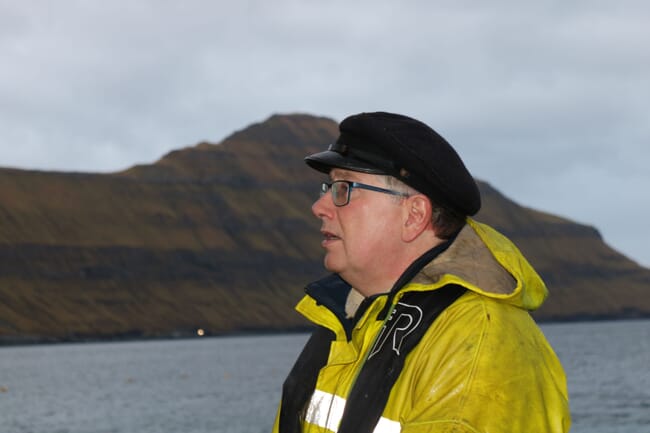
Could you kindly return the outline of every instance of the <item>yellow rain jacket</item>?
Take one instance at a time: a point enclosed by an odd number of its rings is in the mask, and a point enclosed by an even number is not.
[[[547,296],[547,289],[538,275],[515,246],[507,239],[488,226],[468,219],[468,223],[448,248],[420,270],[391,300],[394,305],[408,292],[434,291],[450,284],[463,285],[467,290],[438,316],[419,342],[406,356],[403,368],[392,388],[374,433],[560,433],[569,431],[570,419],[565,375],[558,359],[528,311],[538,308]],[[329,308],[307,294],[298,305],[297,310],[317,325],[331,330],[335,336],[329,347],[326,363],[314,377],[315,387],[298,417],[303,433],[337,432],[349,394],[384,324],[379,318],[391,296],[381,295],[366,300],[367,308],[347,332],[339,317]],[[361,298],[352,288],[346,300],[348,314]],[[281,403],[273,432],[282,433],[279,422]]]

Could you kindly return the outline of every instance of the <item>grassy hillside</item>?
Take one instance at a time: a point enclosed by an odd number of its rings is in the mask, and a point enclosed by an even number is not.
[[[316,197],[321,176],[304,165],[303,156],[323,149],[337,136],[337,125],[328,119],[304,115],[275,116],[237,132],[218,144],[205,143],[172,152],[153,164],[138,166],[116,174],[63,173],[0,169],[0,340],[17,341],[193,335],[199,327],[210,334],[249,330],[283,330],[305,325],[293,309],[305,283],[324,274],[317,222],[308,210]],[[541,320],[603,317],[630,317],[650,314],[650,270],[639,267],[604,244],[596,229],[518,205],[481,181],[484,207],[478,217],[513,238],[546,280],[553,295],[537,315]]]

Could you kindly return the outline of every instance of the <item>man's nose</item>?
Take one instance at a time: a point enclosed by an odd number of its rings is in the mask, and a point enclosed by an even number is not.
[[[319,219],[330,216],[333,211],[334,204],[331,195],[331,191],[329,191],[321,195],[318,200],[314,202],[311,208],[314,215]]]

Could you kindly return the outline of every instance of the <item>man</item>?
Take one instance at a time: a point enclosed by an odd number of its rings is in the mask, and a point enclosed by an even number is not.
[[[340,124],[340,137],[328,150],[305,158],[309,166],[330,176],[311,210],[322,223],[324,265],[333,275],[309,285],[296,309],[318,326],[285,382],[274,432],[403,433],[553,433],[569,431],[570,419],[565,375],[558,359],[528,312],[540,306],[548,294],[544,283],[514,245],[495,230],[470,218],[480,210],[480,196],[476,183],[453,148],[430,127],[412,118],[380,112],[351,115]]]

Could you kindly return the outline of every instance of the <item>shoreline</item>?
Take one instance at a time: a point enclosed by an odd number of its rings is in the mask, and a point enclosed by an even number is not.
[[[35,336],[31,335],[17,336],[0,335],[0,349],[4,347],[45,345],[95,343],[108,343],[183,340],[196,340],[210,338],[221,338],[251,336],[265,336],[308,333],[314,328],[310,326],[300,326],[298,327],[270,329],[262,328],[255,328],[235,330],[226,332],[206,332],[200,335],[196,332],[178,331],[157,335],[147,335],[135,332],[110,335],[93,335],[56,337],[52,336]],[[620,316],[590,315],[580,315],[571,317],[534,319],[539,324],[603,322],[609,321],[613,322],[650,320],[650,315]]]

